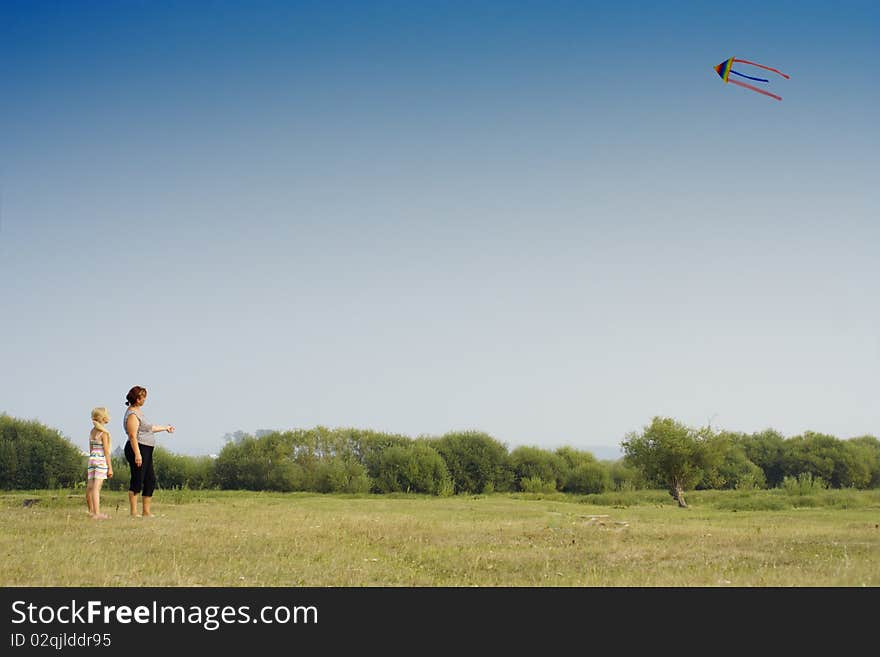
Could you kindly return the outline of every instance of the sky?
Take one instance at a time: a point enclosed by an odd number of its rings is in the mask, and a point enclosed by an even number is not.
[[[126,392],[135,384],[149,389],[144,415],[155,424],[175,424],[175,435],[159,434],[159,444],[184,455],[218,453],[228,432],[315,427],[355,427],[415,436],[479,429],[507,445],[612,450],[657,415],[733,431],[825,432],[841,438],[880,433],[880,295],[879,88],[872,68],[880,55],[877,2],[264,2],[0,2],[0,413],[43,422],[85,446],[93,406],[108,406],[118,442]],[[723,82],[711,68],[732,55],[782,70],[765,86],[783,102]],[[736,64],[748,76],[762,71]]]

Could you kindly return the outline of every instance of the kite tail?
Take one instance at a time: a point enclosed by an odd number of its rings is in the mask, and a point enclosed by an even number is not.
[[[760,68],[774,72],[780,75],[786,79],[790,79],[789,75],[783,73],[777,69],[769,67],[746,60],[735,58],[734,57],[733,61],[747,64]]]
[[[757,92],[771,97],[781,101],[783,99],[779,96],[774,94],[758,88],[746,83],[743,83],[735,80],[729,79],[728,82],[740,86],[750,89]]]
[[[769,80],[750,76],[739,73],[731,69],[729,72],[739,76],[742,77],[753,80],[763,82],[769,82]]]

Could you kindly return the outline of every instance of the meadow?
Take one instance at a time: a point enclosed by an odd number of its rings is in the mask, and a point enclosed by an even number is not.
[[[153,518],[129,518],[125,492],[106,491],[101,506],[111,519],[97,522],[88,517],[82,491],[65,489],[0,493],[0,583],[4,586],[276,586],[361,587],[389,586],[644,587],[737,587],[880,586],[880,491],[825,490],[809,495],[793,495],[781,489],[746,491],[693,491],[688,494],[689,509],[679,509],[665,491],[636,491],[590,495],[507,493],[442,497],[405,494],[361,495],[172,490],[156,491]]]

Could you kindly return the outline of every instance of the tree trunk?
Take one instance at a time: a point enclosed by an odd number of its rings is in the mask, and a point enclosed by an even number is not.
[[[675,501],[678,503],[679,508],[687,508],[687,504],[685,500],[684,495],[683,488],[680,482],[674,481],[671,486],[670,493]]]

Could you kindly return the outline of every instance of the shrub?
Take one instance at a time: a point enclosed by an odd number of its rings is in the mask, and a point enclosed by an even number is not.
[[[637,470],[626,465],[624,461],[621,459],[607,463],[608,470],[611,481],[611,489],[619,491],[632,491],[645,487],[642,483],[643,479]]]
[[[781,434],[770,428],[760,432],[749,435],[739,434],[733,434],[733,442],[744,449],[747,458],[753,463],[762,469],[767,487],[775,488],[781,485],[784,476],[783,457],[786,447],[786,441]]]
[[[29,421],[13,418],[5,414],[0,414],[0,489],[26,489],[70,487],[86,479],[87,456],[59,432],[36,421]],[[87,434],[83,441],[82,451],[88,447]]]
[[[179,488],[201,489],[210,487],[210,483],[213,477],[213,470],[214,464],[211,458],[207,456],[198,457],[175,454],[163,448],[157,447],[153,453],[154,464],[157,480],[157,486],[162,489]],[[123,457],[122,461],[125,465],[125,470],[119,474],[128,474],[129,469]],[[114,480],[116,477],[116,464],[114,460]]]
[[[814,476],[811,472],[800,473],[797,477],[789,476],[785,476],[783,480],[783,489],[790,495],[810,495],[818,492],[827,489],[827,483],[820,477]]]
[[[833,436],[805,431],[803,435],[786,440],[783,456],[783,464],[785,473],[790,476],[797,476],[803,473],[810,473],[815,477],[821,477],[830,487],[837,488],[853,486],[863,488],[869,486],[871,479],[870,465],[860,458],[862,452],[856,444],[839,440]]]
[[[363,465],[352,458],[334,457],[321,460],[317,467],[315,486],[318,492],[327,493],[369,493],[371,486],[371,482]]]
[[[764,470],[749,460],[742,446],[733,442],[722,433],[712,441],[713,447],[717,452],[716,462],[710,467],[706,469],[698,488],[709,489],[736,489],[742,480],[745,486],[758,487],[763,487],[765,480]]]
[[[381,455],[387,449],[393,447],[407,447],[413,445],[413,439],[402,435],[382,433],[380,432],[349,429],[348,432],[352,453],[357,460],[365,466],[368,476],[374,480],[379,479],[379,468]]]
[[[272,462],[262,438],[258,439],[248,435],[234,442],[228,442],[220,452],[214,466],[214,481],[219,488],[228,489],[261,490],[269,489],[270,469],[277,470],[278,464],[284,458],[275,458],[275,468],[270,468]],[[281,476],[276,474],[273,478],[275,485],[284,486],[281,482],[285,480],[283,471]]]
[[[452,490],[451,479],[445,462],[438,452],[425,442],[405,446],[395,445],[386,448],[378,455],[375,482],[378,492],[410,492],[440,495]]]
[[[602,463],[593,461],[581,464],[568,473],[562,489],[566,492],[586,494],[601,493],[611,490],[613,486],[611,475],[608,468]]]
[[[111,462],[114,472],[113,478],[107,479],[103,485],[103,490],[107,491],[109,490],[116,491],[127,490],[130,482],[130,470],[127,461],[124,457],[121,446],[112,447]]]
[[[283,459],[273,463],[267,472],[267,480],[265,485],[265,489],[274,491],[285,492],[309,490],[310,484],[308,474],[301,465],[289,459]]]
[[[735,485],[735,490],[746,491],[752,491],[758,489],[763,488],[765,480],[763,470],[758,469],[758,472],[748,473],[740,476]]]
[[[522,482],[526,479],[538,479],[547,484],[553,484],[553,490],[561,489],[568,465],[563,457],[555,453],[535,447],[522,446],[512,451],[509,456],[509,463],[513,473],[515,485],[521,490],[525,491]]]
[[[527,493],[549,493],[556,492],[556,484],[555,480],[552,481],[544,480],[537,476],[522,478],[519,483],[520,491]]]
[[[868,472],[867,488],[880,488],[880,440],[872,436],[867,435],[849,439],[846,441],[856,456],[857,460],[864,464]]]
[[[510,490],[513,480],[513,472],[509,466],[507,448],[487,434],[476,431],[450,432],[439,438],[428,442],[443,458],[452,479],[455,493],[479,493]]]

